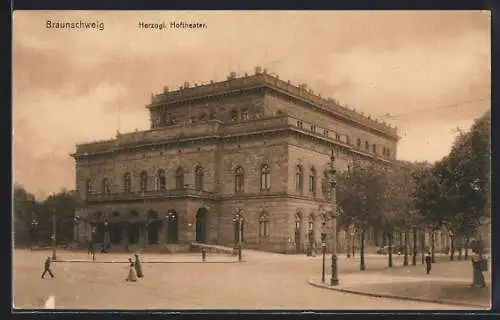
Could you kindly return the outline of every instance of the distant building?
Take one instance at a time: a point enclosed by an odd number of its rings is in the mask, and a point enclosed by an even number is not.
[[[237,78],[232,72],[225,81],[201,85],[186,84],[174,91],[165,88],[163,93],[154,95],[148,107],[151,124],[151,130],[119,134],[112,140],[80,144],[73,155],[76,162],[76,189],[83,202],[78,214],[85,222],[79,225],[79,240],[93,236],[95,241],[102,242],[106,233],[113,245],[149,246],[156,250],[186,251],[192,241],[232,245],[241,241],[245,247],[278,252],[303,252],[308,245],[319,243],[321,231],[331,235],[328,217],[331,210],[327,182],[331,149],[335,152],[337,170],[345,170],[351,161],[367,161],[390,165],[396,160],[398,138],[396,129],[339,104],[335,100],[322,98],[303,85],[295,86],[256,67],[255,74]],[[369,229],[366,245],[381,245],[381,234]],[[344,236],[340,235],[338,247],[344,248]]]

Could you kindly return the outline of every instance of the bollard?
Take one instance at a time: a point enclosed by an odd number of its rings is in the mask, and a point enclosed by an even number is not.
[[[202,248],[201,255],[202,253],[202,261],[205,262],[206,260],[206,252],[205,248]]]
[[[331,286],[335,286],[339,284],[338,276],[337,263],[337,256],[334,254],[332,254],[332,260],[331,269],[332,271],[330,284]]]

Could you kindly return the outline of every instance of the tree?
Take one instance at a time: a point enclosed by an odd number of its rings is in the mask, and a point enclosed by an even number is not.
[[[449,260],[453,260],[456,239],[466,238],[466,243],[475,232],[480,224],[483,217],[490,215],[490,205],[491,201],[490,188],[490,145],[491,113],[487,113],[475,121],[469,132],[460,132],[453,145],[451,152],[434,166],[433,173],[439,182],[441,197],[436,205],[439,209],[439,218],[447,227],[450,233],[452,245]]]
[[[52,220],[52,215],[55,215],[57,240],[58,243],[68,243],[72,241],[74,237],[73,233],[74,227],[74,215],[77,204],[77,200],[75,194],[66,190],[61,190],[61,192],[50,196],[43,202],[44,212],[45,216]],[[52,234],[51,230],[50,234]]]
[[[16,246],[26,244],[34,241],[35,227],[32,223],[36,217],[37,204],[34,195],[30,193],[21,185],[14,185],[13,206],[14,232],[14,242]]]
[[[384,180],[384,171],[378,166],[371,164],[364,166],[357,162],[339,177],[337,192],[337,198],[338,204],[341,208],[344,216],[343,220],[352,222],[361,233],[360,252],[360,270],[366,270],[364,258],[364,242],[366,230],[376,221],[382,208],[382,204]]]

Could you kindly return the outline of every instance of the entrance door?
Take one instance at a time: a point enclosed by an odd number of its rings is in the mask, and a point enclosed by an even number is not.
[[[207,235],[206,236],[207,228],[207,214],[208,212],[206,208],[200,208],[197,213],[196,216],[196,242],[201,243],[205,243]]]
[[[152,221],[154,222],[150,222],[148,226],[148,244],[158,244],[159,237],[159,233],[161,221]]]

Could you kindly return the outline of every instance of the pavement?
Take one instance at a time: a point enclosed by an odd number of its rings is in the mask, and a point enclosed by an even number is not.
[[[39,279],[43,269],[43,261],[49,252],[15,250],[13,257],[13,305],[18,308],[38,309],[43,307],[48,296],[55,296],[55,309],[145,310],[180,310],[187,309],[208,310],[212,309],[245,310],[260,309],[308,311],[315,310],[470,310],[470,307],[356,295],[349,293],[330,290],[321,290],[308,284],[306,280],[312,274],[321,274],[322,256],[308,257],[304,255],[284,255],[245,250],[243,256],[245,263],[174,263],[170,264],[146,263],[143,266],[145,277],[134,283],[124,281],[128,272],[128,265],[108,263],[55,263],[52,268],[56,278]],[[359,259],[348,259],[344,256],[339,256],[339,270],[342,283],[359,272]],[[385,257],[373,256],[365,256],[368,269],[384,268],[387,262]],[[178,254],[166,255],[145,254],[140,255],[145,260],[152,259],[156,256],[172,259]],[[108,254],[110,260],[123,260],[131,255]],[[58,257],[71,257],[70,253],[58,252]],[[206,259],[216,259],[209,255]],[[86,256],[86,252],[77,254]]]
[[[441,282],[449,283],[453,282],[458,283],[462,283],[469,286],[471,282],[471,277],[465,278],[430,276],[425,277],[419,276],[402,276],[386,275],[367,272],[369,273],[357,273],[342,275],[338,285],[334,286],[330,285],[331,274],[326,274],[324,284],[320,276],[314,276],[309,279],[308,283],[315,287],[331,290],[339,292],[348,293],[365,296],[379,297],[404,300],[424,302],[461,306],[475,308],[486,310],[490,308],[484,305],[466,301],[461,301],[441,299],[436,299],[399,294],[393,294],[382,292],[375,293],[371,290],[365,288],[375,284],[410,283],[422,283],[431,281],[436,283]]]

